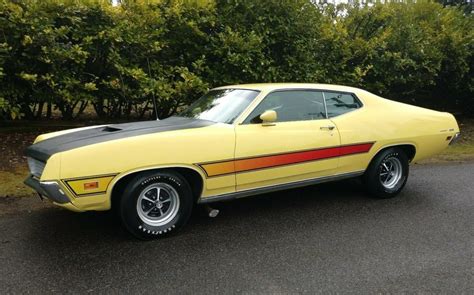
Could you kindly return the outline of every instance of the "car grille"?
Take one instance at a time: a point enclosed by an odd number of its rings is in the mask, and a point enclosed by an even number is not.
[[[27,157],[27,160],[29,168],[31,174],[37,178],[40,178],[42,174],[45,167],[46,163],[40,161],[33,158]]]

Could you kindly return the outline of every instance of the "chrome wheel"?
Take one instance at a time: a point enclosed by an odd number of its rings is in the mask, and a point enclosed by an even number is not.
[[[152,226],[161,226],[167,224],[175,217],[178,212],[179,206],[179,199],[177,191],[171,186],[165,183],[155,183],[145,188],[140,194],[137,201],[137,212],[142,221]]]
[[[402,164],[398,158],[394,157],[389,157],[382,162],[380,166],[379,179],[381,183],[385,188],[392,189],[396,186],[402,177],[403,173],[403,168]]]

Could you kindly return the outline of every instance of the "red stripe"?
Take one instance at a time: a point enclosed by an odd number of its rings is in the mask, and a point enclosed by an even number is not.
[[[343,146],[339,147],[339,156],[350,155],[350,154],[365,153],[369,151],[373,145],[375,143],[364,143],[366,144],[362,144]]]
[[[243,172],[286,165],[326,159],[342,156],[368,152],[373,145],[373,143],[364,143],[362,144],[358,144],[320,149],[288,153],[284,154],[255,157],[243,159],[239,159],[232,161],[226,161],[200,165],[206,172],[208,176],[216,176],[233,173]]]

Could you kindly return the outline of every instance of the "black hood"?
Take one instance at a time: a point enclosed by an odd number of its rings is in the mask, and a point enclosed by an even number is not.
[[[130,137],[160,132],[203,127],[215,124],[214,122],[198,119],[179,117],[171,117],[166,119],[158,121],[146,121],[130,123],[116,124],[92,128],[69,133],[53,137],[39,142],[30,146],[26,150],[26,155],[44,162],[54,154],[65,151],[93,144]]]

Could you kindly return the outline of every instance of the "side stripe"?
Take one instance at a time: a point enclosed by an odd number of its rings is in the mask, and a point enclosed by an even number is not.
[[[368,152],[375,142],[371,142],[369,143],[364,143],[326,148],[294,152],[272,155],[266,155],[255,157],[231,160],[228,160],[220,162],[198,164],[206,173],[208,177],[220,176],[228,174],[252,171],[253,170],[277,167],[286,165],[320,160]]]

